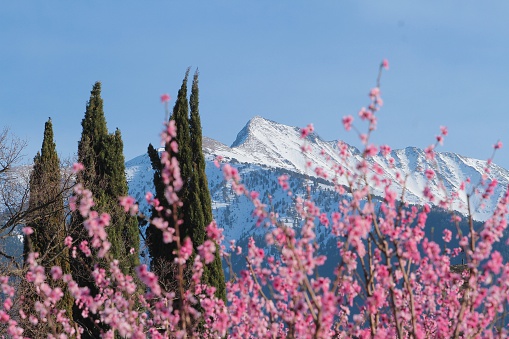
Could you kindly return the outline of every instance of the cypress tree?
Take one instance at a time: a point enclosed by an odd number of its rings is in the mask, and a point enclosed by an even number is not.
[[[202,140],[202,135],[201,120],[199,112],[199,95],[198,78],[199,74],[197,70],[194,75],[190,99],[190,128],[192,144],[191,144],[193,155],[193,162],[195,166],[195,171],[199,173],[198,184],[200,188],[200,197],[203,207],[203,212],[206,224],[210,223],[213,219],[211,197],[208,187],[208,182],[205,170],[205,161],[202,148],[203,143]]]
[[[111,217],[110,227],[107,227],[109,240],[112,244],[110,252],[114,259],[119,260],[120,268],[124,274],[128,274],[134,277],[136,276],[134,269],[139,265],[139,232],[137,219],[127,214],[119,204],[118,198],[128,194],[128,188],[125,173],[125,159],[123,153],[123,143],[120,130],[116,129],[115,133],[107,135],[106,140],[106,147],[104,151],[105,156],[103,160],[104,175],[107,185],[105,185],[105,197],[103,211],[107,211]],[[133,249],[135,254],[131,255],[131,249]]]
[[[212,220],[211,200],[205,170],[205,162],[202,149],[202,133],[198,106],[199,102],[198,93],[198,73],[194,74],[192,91],[189,104],[187,97],[187,84],[189,72],[188,68],[183,80],[170,120],[174,120],[177,128],[177,135],[176,139],[179,149],[178,153],[173,153],[170,146],[166,145],[166,150],[180,162],[181,175],[184,185],[178,193],[182,205],[178,210],[178,216],[183,221],[179,227],[181,240],[189,236],[192,241],[194,250],[204,242],[206,233],[205,228]],[[162,268],[169,266],[173,263],[175,244],[164,244],[162,240],[161,231],[151,224],[147,229],[147,241],[152,262],[152,270],[156,272],[164,286],[174,286],[175,273],[166,271]],[[216,287],[216,295],[221,298],[226,299],[224,278],[219,251],[216,251],[216,258],[213,263],[205,267],[203,281]],[[161,176],[162,167],[158,152],[149,144],[148,152],[154,171],[154,183],[157,197],[166,210],[171,209],[164,197],[164,186]],[[173,215],[163,215],[170,226],[174,227]],[[153,210],[152,217],[159,216],[158,212]],[[189,116],[189,106],[192,110]]]
[[[189,105],[187,97],[187,84],[189,72],[188,68],[177,96],[177,100],[170,120],[174,120],[177,131],[176,140],[178,144],[178,153],[174,154],[168,144],[166,150],[179,161],[181,176],[184,184],[178,194],[182,204],[179,210],[179,216],[183,222],[180,226],[180,236],[182,240],[187,236],[191,236],[191,240],[196,243],[191,235],[192,228],[189,226],[191,222],[191,214],[193,207],[190,203],[192,201],[190,195],[192,192],[189,183],[193,173],[192,152],[190,138],[190,128],[188,120],[189,114]]]
[[[66,234],[64,203],[62,191],[62,180],[59,159],[56,150],[56,146],[53,140],[53,131],[51,118],[45,123],[44,136],[41,151],[34,157],[34,165],[30,177],[29,210],[33,210],[28,226],[33,229],[33,234],[24,238],[24,255],[25,263],[29,252],[35,252],[39,253],[38,263],[45,268],[48,275],[51,267],[60,266],[64,274],[70,273],[69,250],[63,245]],[[29,314],[33,311],[33,305],[37,298],[32,284],[22,284],[24,301],[23,309]],[[27,320],[25,326],[26,333],[32,337],[46,336],[51,331],[44,323],[34,327]],[[66,311],[66,316],[71,318],[73,301],[69,293],[65,292],[62,299],[57,303],[56,307]],[[64,284],[48,279],[47,283],[53,288],[59,287],[65,291]]]
[[[151,259],[151,267],[154,272],[157,272],[159,278],[162,283],[171,278],[170,276],[165,276],[164,272],[158,268],[160,263],[170,265],[172,261],[171,254],[174,249],[174,243],[165,244],[162,240],[162,233],[158,228],[151,224],[149,224],[146,230],[146,239]],[[158,151],[149,143],[148,149],[148,153],[154,172],[153,180],[155,189],[155,196],[164,208],[161,212],[165,213],[169,209],[169,205],[164,195],[164,186],[162,178],[162,166]],[[170,226],[174,228],[173,219],[169,214],[164,214],[163,217],[170,222]],[[152,218],[158,217],[160,213],[153,208],[152,209]]]
[[[199,93],[198,78],[199,74],[197,69],[194,75],[193,80],[190,98],[190,117],[189,121],[191,138],[191,145],[193,157],[194,171],[193,181],[195,181],[195,185],[202,210],[201,214],[204,218],[198,222],[193,225],[203,225],[203,227],[195,227],[199,230],[201,239],[205,239],[205,227],[213,221],[212,210],[211,196],[209,191],[202,145],[202,134],[201,121],[199,111]],[[216,287],[216,296],[226,301],[226,293],[224,273],[219,248],[217,246],[214,260],[211,264],[204,267],[204,282],[211,286]]]
[[[81,139],[78,146],[78,161],[82,163],[85,168],[78,176],[78,181],[93,192],[95,205],[93,209],[100,213],[107,212],[111,215],[110,225],[107,229],[108,239],[111,244],[110,253],[114,259],[118,260],[122,272],[136,278],[134,269],[138,265],[139,235],[137,219],[126,214],[118,202],[118,197],[127,195],[127,181],[125,175],[125,169],[122,138],[119,130],[112,134],[108,133],[101,95],[101,83],[97,81],[93,87],[82,124],[83,129]],[[73,277],[82,286],[88,286],[93,294],[98,293],[90,273],[92,264],[89,258],[81,255],[73,263]],[[82,240],[89,240],[82,223],[82,219],[76,212],[73,216],[73,238],[78,245]],[[94,337],[98,335],[99,331],[90,319],[82,319],[80,310],[75,307],[75,317],[86,329],[85,334]],[[134,249],[134,254],[130,254],[130,249]]]
[[[184,184],[178,195],[183,205],[177,209],[177,215],[184,222],[179,227],[181,240],[190,235],[188,234],[189,228],[184,226],[189,224],[189,210],[188,197],[189,187],[186,183],[192,172],[192,159],[191,155],[189,125],[187,121],[189,113],[189,104],[187,98],[187,84],[189,69],[188,69],[183,80],[181,87],[178,93],[175,105],[170,119],[174,119],[177,129],[178,153],[174,153],[169,144],[165,145],[165,149],[172,157],[176,157],[179,162],[182,180]],[[147,227],[146,234],[146,238],[151,259],[151,269],[158,275],[161,285],[167,290],[176,290],[175,286],[176,270],[173,263],[175,257],[174,252],[176,248],[175,242],[164,244],[161,230],[151,224]],[[151,160],[154,171],[154,176],[155,196],[164,208],[162,217],[169,223],[169,226],[175,228],[174,216],[165,211],[172,211],[172,206],[170,206],[164,195],[164,184],[162,178],[162,166],[159,155],[156,149],[150,144],[148,148],[148,154]],[[152,211],[152,218],[160,216],[158,212],[154,208]]]

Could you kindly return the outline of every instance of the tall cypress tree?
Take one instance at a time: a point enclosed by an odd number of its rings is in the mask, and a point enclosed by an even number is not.
[[[175,155],[167,144],[166,149],[171,155],[176,157],[179,162],[182,180],[185,182],[178,194],[182,205],[179,209],[179,216],[183,222],[180,226],[180,235],[181,239],[185,239],[188,235],[195,244],[195,240],[192,235],[191,219],[191,215],[193,211],[193,207],[191,203],[193,192],[189,184],[193,174],[192,152],[190,134],[190,128],[188,120],[189,116],[189,105],[187,97],[187,84],[189,72],[188,68],[177,96],[177,100],[170,120],[174,120],[177,131],[176,140],[178,144],[178,151]]]
[[[202,210],[201,214],[204,219],[192,224],[199,225],[200,238],[205,239],[205,227],[213,220],[212,211],[211,195],[209,191],[202,145],[202,134],[201,121],[199,111],[199,90],[198,81],[199,73],[196,69],[193,80],[190,98],[190,117],[189,121],[191,138],[191,145],[193,158],[194,172],[193,179]],[[215,260],[209,265],[204,267],[204,281],[209,285],[216,287],[216,296],[226,301],[226,293],[224,273],[218,246],[215,255]]]
[[[63,245],[66,234],[64,203],[62,191],[62,180],[59,159],[56,150],[56,146],[53,140],[53,131],[51,119],[45,123],[44,136],[41,151],[34,157],[34,165],[30,177],[30,186],[29,209],[34,211],[28,224],[33,230],[33,234],[29,237],[25,237],[24,246],[24,257],[26,262],[28,253],[33,252],[39,253],[38,263],[46,269],[48,275],[50,267],[59,266],[64,274],[70,273],[69,254],[68,249]],[[33,311],[33,304],[37,298],[32,285],[26,283],[22,288],[25,301],[23,307],[26,313]],[[33,337],[44,336],[48,334],[50,330],[44,323],[34,327],[27,321],[24,325],[26,330],[25,334]],[[65,292],[63,297],[56,306],[66,311],[66,316],[71,318],[73,301],[69,293]],[[62,282],[58,283],[50,279],[46,282],[53,288],[59,287],[65,290]]]
[[[178,93],[176,101],[171,118],[175,120],[177,131],[178,153],[174,153],[169,144],[165,145],[165,149],[172,157],[176,157],[179,162],[181,174],[184,184],[178,194],[183,206],[177,210],[177,216],[183,220],[183,224],[179,226],[181,240],[188,236],[186,224],[189,224],[189,207],[187,203],[188,199],[189,186],[186,184],[192,173],[192,159],[190,145],[190,140],[189,125],[187,121],[189,113],[189,104],[187,98],[187,84],[189,69],[188,69],[183,80],[181,87]],[[173,264],[175,256],[174,253],[176,246],[175,241],[166,245],[163,241],[162,232],[156,227],[150,224],[147,228],[146,233],[146,238],[151,259],[151,268],[158,276],[163,287],[169,290],[175,288],[176,269]],[[164,184],[162,178],[162,171],[163,167],[157,150],[150,144],[148,148],[148,154],[151,160],[154,171],[154,182],[156,197],[164,208],[162,217],[169,223],[169,226],[175,228],[174,215],[166,212],[172,210],[172,206],[170,206],[164,195]],[[152,211],[152,218],[159,216],[159,212],[154,209]]]
[[[101,83],[97,81],[93,87],[82,124],[83,129],[81,139],[78,146],[78,161],[84,165],[85,169],[79,173],[78,181],[93,192],[95,205],[94,210],[100,212],[107,212],[111,215],[110,224],[107,228],[108,238],[111,244],[110,254],[119,261],[121,270],[126,274],[136,277],[134,269],[138,264],[139,237],[138,224],[136,218],[126,215],[118,203],[118,197],[127,195],[127,181],[125,175],[125,169],[122,138],[119,130],[112,134],[108,133],[101,95]],[[97,290],[90,275],[91,265],[90,259],[80,255],[73,263],[73,277],[80,285],[89,287],[94,294]],[[73,238],[78,244],[83,240],[89,240],[82,223],[82,218],[76,213],[73,217]],[[75,307],[75,316],[82,326],[86,327],[85,336],[95,337],[99,334],[99,330],[90,319],[82,319],[80,310]],[[130,249],[134,249],[134,254],[130,254]]]
[[[198,106],[199,102],[198,95],[198,73],[194,74],[192,91],[189,104],[187,98],[187,84],[189,72],[189,68],[186,73],[177,97],[171,118],[177,127],[177,141],[179,149],[178,153],[173,153],[170,146],[166,145],[166,151],[178,159],[181,170],[181,175],[184,185],[178,193],[182,205],[178,210],[178,215],[182,222],[179,226],[181,240],[189,236],[195,249],[205,241],[205,228],[212,220],[211,200],[205,170],[205,162],[202,149],[202,138],[201,125]],[[164,285],[172,287],[172,281],[175,277],[173,272],[164,272],[165,262],[170,266],[174,259],[175,244],[163,244],[162,240],[161,231],[151,224],[147,229],[147,240],[152,261],[152,268],[159,276]],[[226,296],[224,278],[219,251],[216,252],[216,260],[205,268],[203,281],[217,288],[216,295],[224,300]],[[150,144],[148,151],[154,171],[154,183],[156,190],[156,195],[166,210],[171,208],[164,197],[164,186],[161,176],[162,167],[158,152]],[[172,227],[174,227],[173,216],[166,214],[165,218]],[[154,210],[152,216],[158,216],[158,212]],[[191,109],[191,116],[189,116],[189,105]]]
[[[136,218],[126,214],[122,207],[118,203],[118,197],[128,195],[128,187],[125,172],[125,159],[123,153],[123,143],[120,130],[117,128],[114,134],[109,135],[109,146],[107,154],[106,171],[109,177],[109,181],[111,186],[109,194],[111,206],[108,210],[112,217],[112,225],[117,229],[116,234],[119,240],[114,242],[118,245],[111,248],[116,251],[113,257],[119,259],[120,267],[124,273],[136,277],[134,269],[139,265],[139,242],[140,244],[138,223]],[[132,250],[134,254],[130,254]]]

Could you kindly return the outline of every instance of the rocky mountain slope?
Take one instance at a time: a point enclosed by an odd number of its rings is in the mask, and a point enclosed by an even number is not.
[[[263,229],[256,228],[252,215],[253,207],[247,198],[236,196],[224,179],[221,171],[214,166],[213,161],[218,156],[223,158],[223,162],[230,163],[239,170],[243,182],[249,189],[258,191],[264,203],[274,208],[283,222],[293,225],[299,224],[293,205],[295,196],[306,194],[305,187],[311,185],[313,198],[325,212],[331,212],[337,209],[337,202],[341,197],[333,190],[334,166],[338,164],[346,165],[339,155],[338,141],[324,141],[316,134],[312,133],[305,141],[309,151],[304,155],[301,150],[304,140],[300,138],[300,128],[287,126],[257,116],[251,119],[239,133],[236,139],[230,147],[210,138],[204,138],[203,148],[207,161],[207,174],[213,202],[214,216],[220,227],[224,228],[226,240],[234,239],[244,244],[249,236],[263,236]],[[394,189],[400,192],[404,188],[398,183],[397,176],[406,177],[405,196],[409,203],[420,204],[424,201],[423,193],[427,180],[425,174],[426,169],[434,169],[437,175],[430,185],[432,192],[439,197],[443,195],[439,187],[440,181],[450,191],[458,190],[461,184],[469,178],[472,184],[467,184],[467,192],[480,182],[487,165],[485,161],[478,160],[451,153],[436,153],[436,163],[428,161],[423,150],[413,147],[392,151],[389,158],[379,154],[370,159],[381,167],[384,177],[390,179],[394,184]],[[149,158],[145,153],[127,162],[126,168],[129,185],[129,193],[139,201],[142,210],[148,208],[144,203],[145,192],[153,190],[152,178],[153,174]],[[499,199],[504,193],[509,181],[509,171],[492,163],[488,177],[488,181],[495,179],[499,182],[495,187],[495,192],[489,200],[481,201],[476,197],[472,201],[474,219],[481,221],[489,217]],[[289,182],[294,194],[291,198],[280,189],[277,178],[282,174],[288,174],[291,178]],[[354,147],[346,146],[350,155],[347,166],[354,167],[362,158],[362,154]],[[462,194],[457,200],[453,208],[462,214],[466,213],[466,195]],[[329,179],[319,178],[313,170],[314,166],[322,167]],[[325,240],[327,235],[319,230],[319,236]],[[314,164],[311,169],[306,166],[308,160]],[[346,184],[345,178],[339,178],[339,184]],[[392,167],[389,160],[391,156],[395,160]],[[382,197],[382,192],[373,191]]]

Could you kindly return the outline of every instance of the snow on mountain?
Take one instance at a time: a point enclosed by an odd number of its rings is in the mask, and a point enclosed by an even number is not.
[[[342,165],[353,169],[362,158],[362,154],[355,148],[348,145],[348,151],[351,156],[348,164],[344,164],[338,153],[338,141],[324,141],[316,134],[311,134],[306,141],[311,150],[304,155],[300,148],[304,142],[300,137],[300,128],[284,125],[256,116],[239,132],[237,138],[231,147],[216,142],[210,139],[204,146],[204,151],[211,159],[215,156],[222,156],[226,161],[243,163],[269,167],[312,176],[317,176],[305,165],[308,160],[312,162],[314,166],[324,168],[330,178],[334,177],[333,165]],[[395,166],[391,166],[387,158],[380,155],[373,157],[370,161],[377,163],[383,170],[385,177],[390,178],[394,185],[394,189],[401,191],[403,187],[398,184],[397,173],[407,178],[405,186],[405,197],[408,202],[418,204],[423,202],[423,191],[427,182],[425,175],[425,169],[432,169],[439,175],[431,184],[432,191],[439,197],[443,197],[443,192],[439,188],[440,180],[449,192],[458,190],[462,182],[470,178],[472,184],[467,187],[467,192],[480,182],[487,162],[465,157],[452,153],[436,153],[436,163],[428,161],[423,150],[413,147],[408,147],[404,149],[392,151],[390,157],[394,158]],[[490,214],[509,183],[509,171],[492,163],[488,180],[497,179],[498,183],[495,193],[491,199],[482,206],[480,200],[473,200],[474,216],[477,220],[485,220]],[[454,204],[455,209],[466,214],[466,195],[460,195],[459,200]],[[338,182],[347,185],[346,180],[343,176]],[[375,194],[383,195],[375,190]]]
[[[317,166],[323,168],[330,179],[335,177],[333,167],[339,165],[354,169],[363,156],[356,148],[347,145],[347,152],[351,155],[346,165],[339,155],[338,141],[324,141],[314,132],[304,141],[301,136],[299,128],[288,126],[256,116],[250,120],[240,132],[231,147],[209,138],[203,138],[203,148],[207,162],[207,174],[213,202],[214,215],[220,226],[225,228],[226,239],[243,239],[244,235],[263,234],[255,229],[252,216],[252,207],[246,198],[236,196],[223,179],[222,173],[213,164],[213,159],[220,155],[224,161],[237,167],[248,189],[259,191],[266,204],[272,204],[284,222],[297,224],[292,209],[293,200],[280,190],[277,183],[277,177],[284,173],[290,174],[295,195],[305,195],[305,185],[312,183],[314,197],[325,211],[332,211],[337,208],[337,202],[340,197],[333,190],[332,181],[319,179],[313,170]],[[427,182],[425,170],[431,168],[439,175],[431,182],[431,190],[438,198],[444,194],[438,187],[441,181],[448,191],[456,191],[469,177],[471,182],[467,187],[467,192],[480,182],[487,162],[465,157],[452,153],[436,153],[436,164],[427,160],[424,150],[413,147],[408,147],[404,149],[391,151],[390,157],[395,159],[392,167],[387,157],[378,154],[368,160],[379,165],[385,176],[394,183],[394,189],[401,192],[403,187],[398,183],[397,174],[406,179],[405,190],[405,198],[409,203],[418,204],[423,202],[423,191]],[[153,173],[148,155],[144,154],[131,160],[126,163],[126,171],[129,184],[129,193],[139,201],[142,210],[146,210],[144,196],[147,191],[153,191],[152,177]],[[489,200],[480,202],[478,198],[473,198],[472,202],[474,219],[487,220],[509,183],[509,171],[492,163],[488,180],[496,179],[498,183],[495,189],[495,193]],[[458,211],[466,215],[466,195],[462,194],[453,206]],[[303,154],[301,147],[305,141],[309,151]],[[341,184],[346,184],[346,179],[342,177],[337,181]],[[307,160],[314,165],[310,168],[306,166]],[[382,196],[382,192],[374,190],[375,195]]]

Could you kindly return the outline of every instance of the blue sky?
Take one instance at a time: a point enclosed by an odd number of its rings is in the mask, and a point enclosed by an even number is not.
[[[311,122],[324,140],[341,139],[358,146],[357,138],[342,128],[341,117],[348,114],[356,115],[360,107],[368,103],[367,93],[375,83],[379,63],[384,57],[390,61],[390,70],[382,76],[382,94],[385,105],[379,116],[379,126],[373,141],[401,148],[408,146],[424,147],[433,142],[440,125],[448,126],[450,133],[442,150],[482,159],[490,155],[493,144],[499,139],[507,145],[496,157],[495,162],[509,169],[509,106],[507,102],[509,86],[509,1],[445,1],[264,1],[223,0],[211,1],[48,1],[5,1],[0,12],[1,73],[0,92],[0,117],[2,126],[9,126],[12,132],[28,141],[27,161],[31,160],[41,145],[44,123],[51,115],[58,150],[63,159],[76,153],[85,106],[94,81],[102,81],[106,116],[110,132],[118,127],[123,133],[126,160],[145,152],[149,141],[158,145],[164,112],[158,96],[166,92],[175,97],[186,68],[200,69],[200,105],[204,134],[229,145],[250,118],[257,115],[289,125],[304,126]]]

